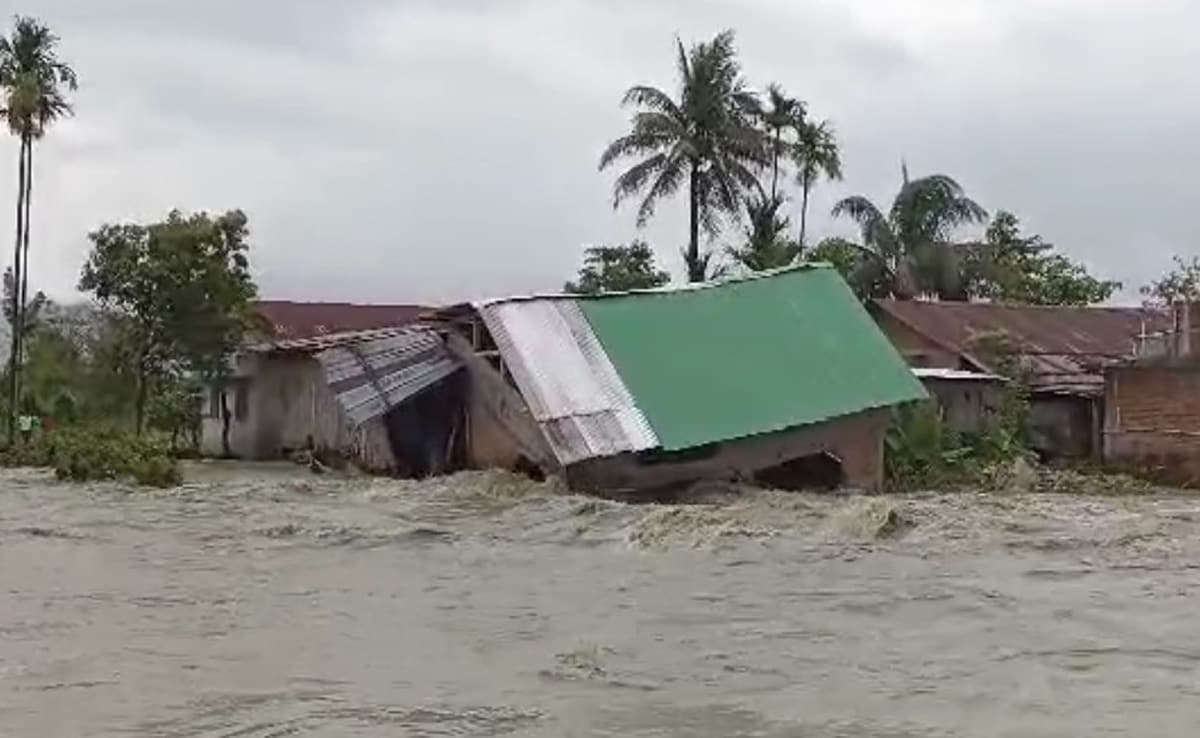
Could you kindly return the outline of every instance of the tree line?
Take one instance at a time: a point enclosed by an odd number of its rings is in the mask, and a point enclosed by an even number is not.
[[[105,224],[90,234],[91,251],[81,271],[78,288],[92,298],[90,305],[58,305],[39,292],[29,297],[32,199],[35,145],[47,135],[55,123],[74,112],[69,96],[79,88],[76,71],[59,57],[59,38],[44,23],[29,17],[15,17],[10,33],[0,38],[0,115],[19,142],[16,230],[13,258],[3,277],[3,314],[11,329],[9,359],[4,369],[6,396],[3,402],[10,445],[15,438],[18,415],[49,416],[60,422],[94,423],[140,433],[149,426],[173,436],[196,435],[203,387],[222,380],[229,369],[228,360],[247,331],[259,326],[250,306],[257,292],[249,270],[248,220],[239,210],[220,214],[172,212],[158,222]]]
[[[764,271],[807,260],[833,263],[862,298],[977,300],[1083,305],[1106,301],[1122,286],[1118,282],[1097,278],[1038,236],[1022,234],[1018,218],[1005,210],[996,213],[979,239],[962,239],[965,229],[985,225],[989,214],[949,175],[935,174],[912,178],[903,166],[899,190],[886,208],[861,195],[843,198],[830,214],[858,225],[859,239],[828,238],[812,246],[807,242],[810,192],[822,182],[842,179],[842,153],[832,121],[813,117],[808,104],[772,83],[759,95],[744,77],[731,30],[687,47],[675,41],[676,86],[672,91],[636,84],[627,90],[621,104],[632,109],[629,131],[613,140],[600,156],[601,171],[627,162],[613,184],[613,207],[636,198],[636,224],[645,226],[663,201],[684,192],[688,203],[688,233],[683,255],[688,281],[697,282],[738,271]],[[654,262],[652,249],[642,240],[629,245],[588,248],[579,280],[567,283],[566,290],[587,292],[660,286],[669,280]],[[734,224],[740,225],[739,241],[720,250],[702,248],[701,236],[715,242]],[[795,230],[786,209],[797,199],[799,225]]]

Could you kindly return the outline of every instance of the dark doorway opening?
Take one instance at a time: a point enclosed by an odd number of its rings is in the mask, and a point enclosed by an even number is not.
[[[841,461],[831,454],[823,452],[790,460],[774,467],[761,470],[754,475],[754,483],[759,486],[774,489],[791,491],[812,490],[835,490],[845,483],[844,473]]]

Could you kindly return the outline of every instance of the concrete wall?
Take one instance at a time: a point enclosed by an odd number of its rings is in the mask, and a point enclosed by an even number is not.
[[[620,491],[658,488],[696,480],[750,480],[756,472],[802,457],[828,453],[841,461],[845,484],[872,491],[880,489],[883,482],[883,442],[891,417],[890,409],[870,411],[811,426],[717,444],[711,455],[702,458],[689,452],[658,458],[632,454],[583,462],[567,469],[567,479],[571,486],[584,490]]]
[[[1148,473],[1167,482],[1192,485],[1200,482],[1200,366],[1127,366],[1110,369],[1106,374],[1104,436],[1104,462],[1110,466]]]
[[[1064,459],[1088,459],[1099,460],[1100,452],[1101,399],[1067,395],[1038,394],[1032,397],[1030,401],[1028,428],[1032,448],[1048,457]]]
[[[1003,404],[1004,384],[995,380],[950,380],[934,378],[924,378],[922,383],[940,408],[946,426],[955,431],[967,434],[982,434],[994,425]]]
[[[373,420],[356,429],[352,427],[328,385],[319,363],[309,356],[288,354],[254,354],[239,358],[235,365],[234,381],[225,391],[230,409],[234,409],[237,384],[242,384],[247,397],[247,411],[243,417],[234,417],[230,426],[230,447],[235,456],[246,459],[267,460],[283,458],[289,453],[306,447],[310,436],[316,449],[340,454],[371,470],[386,471],[396,466],[383,418]],[[205,417],[202,432],[202,453],[213,456],[220,456],[222,420],[218,417]]]

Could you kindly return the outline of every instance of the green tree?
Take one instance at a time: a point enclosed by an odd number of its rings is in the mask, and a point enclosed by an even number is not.
[[[1037,235],[1022,236],[1018,218],[1010,212],[999,211],[987,229],[984,242],[965,247],[963,277],[968,298],[1045,305],[1088,305],[1106,301],[1121,287],[1120,282],[1096,279],[1083,266],[1056,252],[1053,246]]]
[[[0,89],[5,97],[0,111],[10,130],[19,140],[18,187],[14,273],[21,289],[15,290],[9,306],[14,317],[10,351],[10,364],[16,369],[10,373],[9,396],[10,400],[9,439],[15,438],[16,402],[19,395],[21,342],[25,332],[22,327],[28,287],[28,260],[33,182],[34,142],[42,138],[53,123],[73,112],[65,93],[77,89],[77,77],[73,69],[57,57],[58,38],[46,25],[30,17],[15,17],[11,37],[0,37]]]
[[[801,189],[800,243],[803,247],[807,242],[807,215],[811,191],[821,179],[838,180],[842,179],[842,168],[840,150],[832,124],[828,120],[817,123],[805,122],[797,129],[798,137],[792,149],[792,157],[796,166],[796,179]]]
[[[1177,255],[1173,259],[1173,268],[1162,277],[1142,287],[1140,291],[1150,304],[1166,307],[1179,302],[1188,302],[1200,300],[1200,257],[1194,256],[1187,259]]]
[[[187,215],[173,210],[164,221],[148,225],[131,224],[105,225],[90,235],[93,249],[81,272],[80,289],[93,294],[102,305],[124,316],[128,320],[126,337],[133,355],[136,377],[135,426],[138,433],[143,429],[147,404],[156,383],[165,385],[182,377],[199,376],[212,380],[222,377],[250,319],[250,302],[257,291],[248,270],[247,218],[240,210],[213,217],[205,213]]]
[[[986,211],[967,196],[956,181],[946,175],[931,175],[910,181],[905,167],[901,188],[887,214],[864,196],[852,196],[837,203],[832,212],[835,217],[847,216],[860,225],[862,242],[860,246],[864,259],[873,265],[864,274],[880,274],[881,278],[873,281],[877,292],[870,297],[896,297],[904,299],[925,295],[936,296],[942,299],[964,299],[959,250],[951,240],[957,229],[965,225],[980,223],[986,219]]]
[[[771,169],[771,184],[769,201],[780,199],[779,184],[781,169],[781,162],[792,154],[797,143],[796,134],[806,126],[805,118],[806,108],[803,102],[786,94],[782,87],[776,84],[768,86],[766,100],[760,117],[768,140]]]
[[[3,304],[0,308],[12,331],[21,330],[23,334],[21,338],[22,344],[43,323],[44,314],[52,307],[49,298],[39,290],[32,299],[24,302],[24,308],[19,307],[22,302],[17,281],[11,266],[5,269],[2,280],[2,300]],[[19,327],[17,323],[17,311],[24,316]]]
[[[801,244],[789,236],[790,220],[780,213],[784,201],[781,196],[770,196],[760,190],[755,197],[746,201],[745,205],[748,225],[745,230],[746,241],[740,248],[727,248],[728,255],[734,263],[750,271],[761,271],[784,267],[795,262],[801,254]]]
[[[860,299],[865,301],[884,292],[884,275],[880,268],[876,259],[866,257],[861,246],[844,238],[830,237],[823,240],[814,247],[805,251],[805,261],[812,263],[826,263],[835,267]]]
[[[715,236],[725,218],[738,218],[742,192],[757,182],[755,172],[764,164],[765,154],[761,132],[754,127],[760,113],[760,102],[742,78],[731,31],[725,31],[710,41],[695,44],[687,50],[677,41],[678,90],[677,99],[660,89],[642,84],[629,88],[622,104],[636,107],[630,132],[612,142],[602,154],[599,169],[604,170],[620,160],[635,157],[640,160],[622,173],[614,184],[614,207],[633,195],[642,197],[637,216],[639,227],[648,222],[660,201],[675,194],[686,183],[689,202],[689,238],[685,253],[689,281],[704,281],[707,263],[700,249],[700,230]]]
[[[669,275],[664,271],[658,269],[655,263],[654,253],[645,241],[636,240],[626,246],[602,246],[586,248],[584,265],[579,272],[578,281],[564,284],[564,291],[571,294],[594,294],[660,287],[669,281]]]

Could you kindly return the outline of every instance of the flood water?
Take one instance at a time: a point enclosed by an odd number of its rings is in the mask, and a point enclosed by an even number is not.
[[[39,472],[4,472],[0,482],[0,733],[5,736],[741,736],[1195,736],[1200,713],[1200,499],[1168,496],[966,495],[872,498],[752,492],[739,499],[687,505],[629,505],[574,496],[499,474],[475,474],[423,483],[304,476],[293,470],[202,467],[194,484],[166,492],[61,485]]]

